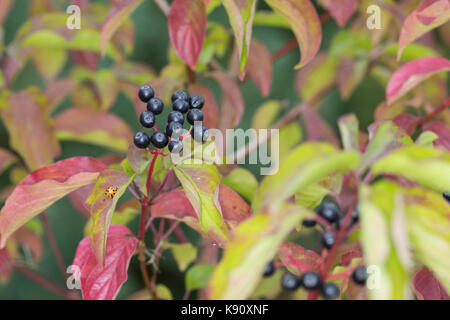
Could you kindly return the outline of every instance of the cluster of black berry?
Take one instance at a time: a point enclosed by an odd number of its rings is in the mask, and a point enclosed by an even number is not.
[[[150,143],[156,148],[161,149],[168,146],[170,152],[178,153],[182,151],[183,147],[182,139],[183,125],[185,120],[184,115],[186,114],[187,122],[192,125],[191,134],[195,141],[200,142],[206,141],[208,137],[208,128],[201,124],[204,118],[202,110],[205,102],[201,95],[195,94],[189,96],[185,91],[177,91],[171,96],[173,110],[169,114],[166,128],[164,132],[158,131],[155,125],[156,121],[156,116],[162,113],[164,108],[164,104],[162,100],[156,97],[153,88],[147,85],[143,85],[139,90],[138,95],[141,101],[147,103],[147,110],[141,113],[139,120],[141,124],[144,128],[154,128],[155,131],[150,138],[145,132],[140,131],[135,134],[134,139],[134,143],[136,147],[144,149],[148,147]]]
[[[340,229],[344,221],[344,216],[340,216],[340,210],[337,204],[332,201],[325,200],[314,210],[319,216],[327,221],[331,224],[334,224],[337,230]],[[335,241],[335,235],[336,233],[330,230],[326,230],[322,235],[322,244],[325,248],[330,249],[333,245]],[[353,211],[349,222],[346,229],[348,230],[356,224],[359,220],[359,206],[357,205]],[[306,219],[301,223],[305,227],[314,227],[318,222],[314,219]]]
[[[288,272],[283,275],[281,281],[281,285],[284,290],[291,291],[295,291],[301,286],[309,291],[320,290],[321,294],[324,299],[334,299],[340,296],[340,289],[336,284],[331,282],[323,283],[321,278],[318,273],[310,271],[308,272],[304,272],[300,277]],[[356,284],[363,285],[366,283],[367,275],[366,268],[363,266],[358,266],[352,273],[352,279]],[[264,272],[264,277],[268,277],[274,274],[275,270],[275,266],[273,260],[266,265]]]

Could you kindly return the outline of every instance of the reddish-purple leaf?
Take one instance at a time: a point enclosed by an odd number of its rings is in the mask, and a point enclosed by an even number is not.
[[[16,158],[12,153],[2,148],[0,148],[0,174],[5,170],[12,164],[15,162]]]
[[[320,258],[318,254],[311,250],[306,249],[299,245],[293,242],[286,242],[282,243],[278,251],[279,256],[284,265],[292,272],[297,275],[301,274],[303,272],[309,270],[313,271],[317,270]]]
[[[410,90],[429,77],[439,72],[450,71],[450,60],[439,57],[424,57],[410,62],[404,65],[394,73],[389,82],[386,89],[386,97],[389,105],[396,101]]]
[[[203,121],[205,126],[209,128],[216,128],[218,121],[218,116],[219,112],[217,104],[213,93],[210,88],[202,84],[197,83],[189,86],[188,90],[190,94],[199,94],[203,96],[205,100],[205,108],[203,109],[204,117]]]
[[[207,17],[206,6],[202,0],[175,0],[171,5],[168,19],[170,40],[174,48],[178,55],[191,69],[195,69],[199,57],[205,40],[207,21]]]
[[[418,118],[416,116],[406,113],[402,113],[394,118],[393,121],[397,126],[409,135],[412,135],[415,131],[417,127],[417,122]]]
[[[4,248],[0,249],[0,283],[6,283],[9,279],[12,273],[13,269],[13,260],[10,255],[8,251],[8,248]]]
[[[60,147],[55,137],[52,123],[47,112],[46,99],[38,93],[30,90],[31,91],[23,91],[9,94],[6,99],[6,108],[0,110],[0,114],[3,121],[9,134],[9,138],[10,146],[21,155],[30,170],[34,170],[53,162],[53,158],[57,156],[60,152]]]
[[[78,245],[72,266],[78,266],[80,273],[74,272],[75,278],[80,280],[82,296],[84,300],[113,300],[117,295],[121,287],[126,281],[128,277],[127,273],[130,260],[137,247],[138,240],[127,227],[120,225],[111,225],[109,229],[106,250],[105,266],[102,269],[98,262],[91,245],[91,241],[89,237],[84,238]]]
[[[338,66],[337,75],[337,83],[341,96],[343,100],[348,100],[351,96],[354,91],[360,83],[364,78],[366,70],[368,64],[368,60],[364,59],[358,59],[352,58],[342,57],[339,62]]]
[[[0,232],[1,238],[0,247],[4,247],[9,236],[32,218],[47,208],[56,201],[73,191],[81,187],[94,183],[99,175],[99,172],[107,168],[103,163],[89,157],[75,157],[57,162],[49,166],[36,170],[19,183],[6,201],[4,206],[0,212]]]
[[[248,72],[250,77],[255,83],[259,89],[263,97],[267,97],[269,95],[272,83],[272,62],[271,55],[269,51],[263,43],[259,41],[254,39],[251,43],[250,54],[248,60]]]
[[[431,131],[435,133],[438,137],[433,143],[435,146],[445,148],[450,151],[450,128],[442,122],[438,121],[434,121],[429,123],[428,123],[423,126],[423,131]]]
[[[71,93],[75,86],[75,84],[72,79],[66,78],[62,78],[48,84],[45,91],[45,95],[48,101],[48,105],[49,111],[53,111],[58,105],[66,97]]]
[[[133,135],[133,133],[127,123],[113,113],[97,111],[85,108],[75,108],[67,109],[60,113],[54,118],[57,137],[63,140],[72,140],[95,144],[107,147],[115,150],[124,152],[127,150]]]
[[[107,46],[108,42],[126,18],[128,18],[133,11],[140,5],[143,0],[122,0],[120,1],[115,1],[114,4],[115,5],[108,14],[108,15],[101,28],[100,43],[102,55],[105,53]]]
[[[233,128],[237,126],[240,122],[244,112],[244,103],[242,95],[239,87],[234,80],[224,73],[219,71],[215,71],[211,75],[219,84],[222,90],[222,99],[220,107],[219,125],[219,129],[224,130],[228,128]]]
[[[322,141],[326,141],[334,145],[334,146],[339,147],[340,143],[333,130],[328,123],[323,120],[317,110],[307,106],[303,106],[301,112],[302,118],[307,134],[308,140]]]
[[[344,26],[354,13],[357,6],[358,0],[319,0],[319,3],[325,8],[326,8],[331,15],[341,28]]]
[[[403,50],[407,45],[426,33],[450,20],[450,0],[423,0],[417,8],[408,15],[404,21],[400,35],[397,58],[400,59]]]
[[[322,33],[320,20],[315,8],[310,0],[265,0],[273,9],[284,17],[289,23],[298,41],[301,52],[301,59],[296,68],[302,67],[309,63],[312,60],[319,50],[322,39]]]
[[[427,268],[423,267],[420,271],[416,273],[412,280],[412,284],[414,292],[419,300],[450,300],[450,298],[444,287],[442,285],[436,278]]]
[[[76,65],[81,65],[91,70],[91,71],[95,71],[97,69],[99,61],[101,57],[97,52],[86,51],[78,50],[71,50],[70,53],[72,59]]]

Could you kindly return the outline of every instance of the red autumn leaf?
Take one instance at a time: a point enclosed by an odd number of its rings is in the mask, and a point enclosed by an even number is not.
[[[218,121],[218,116],[219,110],[215,99],[214,94],[209,87],[205,86],[206,85],[196,83],[189,86],[188,90],[190,94],[199,94],[203,96],[205,100],[205,108],[203,108],[204,119],[203,124],[209,128],[216,128]]]
[[[301,274],[302,272],[311,270],[312,271],[317,270],[320,258],[318,254],[311,250],[306,249],[299,245],[293,242],[286,242],[282,243],[278,251],[279,256],[284,265],[288,268],[289,271],[297,275]]]
[[[75,84],[73,80],[68,78],[62,78],[49,83],[45,91],[45,95],[48,101],[48,106],[50,112],[59,105],[58,104],[62,102],[62,100],[70,94],[74,88]]]
[[[127,123],[113,113],[97,111],[85,108],[74,108],[67,109],[55,116],[54,120],[55,124],[55,130],[59,139],[72,140],[91,143],[103,146],[119,151],[126,151],[132,138],[133,134]]]
[[[427,268],[423,267],[420,271],[415,274],[412,280],[412,284],[414,292],[419,300],[450,300],[450,298],[444,287],[442,285],[436,278]]]
[[[259,41],[254,39],[251,43],[250,54],[248,60],[248,66],[247,64],[248,72],[250,77],[255,83],[259,89],[263,97],[267,97],[269,95],[272,84],[273,70],[272,65],[272,61],[270,52],[263,43]]]
[[[354,13],[357,6],[358,0],[319,0],[319,2],[322,6],[328,10],[331,15],[341,28],[344,26]]]
[[[182,187],[177,189],[158,195],[153,201],[150,209],[153,217],[163,217],[181,220],[200,231],[200,228],[197,215],[195,212]],[[219,186],[219,202],[221,207],[223,218],[229,227],[234,227],[245,219],[250,216],[251,212],[249,205],[234,191],[230,188],[221,184]]]
[[[97,52],[88,51],[76,50],[70,50],[70,55],[72,59],[76,65],[80,65],[85,67],[92,71],[96,70],[101,57]]]
[[[34,232],[25,226],[17,230],[10,238],[21,245],[26,247],[30,250],[34,257],[35,261],[39,262],[42,256],[43,252],[43,244],[41,238]]]
[[[175,0],[171,5],[168,19],[170,40],[174,48],[178,55],[191,69],[195,69],[199,57],[204,43],[207,23],[207,17],[206,6],[202,0]]]
[[[438,139],[433,142],[434,145],[438,147],[442,147],[448,149],[446,150],[450,150],[450,128],[442,122],[438,121],[433,121],[429,123],[428,123],[423,126],[423,131],[431,131],[435,133],[438,137]]]
[[[51,165],[37,170],[30,174],[21,182],[17,185],[11,195],[9,196],[0,212],[0,230],[1,238],[0,247],[4,247],[9,236],[32,218],[43,211],[56,201],[60,199],[69,193],[83,186],[91,184],[95,182],[100,172],[106,168],[104,164],[90,157],[75,157],[57,162]]]
[[[273,9],[284,17],[289,23],[298,41],[301,52],[301,59],[296,68],[302,67],[308,64],[312,60],[319,50],[322,39],[322,33],[320,20],[315,8],[310,0],[265,0]]]
[[[337,83],[341,96],[344,101],[349,99],[357,87],[364,79],[368,63],[368,60],[364,59],[357,59],[342,57],[339,62],[338,66],[337,75]]]
[[[0,110],[0,114],[3,121],[9,134],[9,138],[10,146],[21,155],[29,169],[34,170],[46,165],[52,163],[54,158],[60,153],[60,147],[54,133],[53,127],[48,115],[47,110],[46,102],[41,95],[32,90],[13,93],[7,96],[6,108]]]
[[[10,152],[2,148],[0,148],[0,174],[10,166],[16,159],[16,157]]]
[[[386,89],[386,97],[389,105],[397,100],[421,82],[433,75],[439,72],[450,71],[450,60],[439,57],[426,57],[414,60],[404,65],[392,75]]]
[[[222,90],[222,99],[220,107],[219,125],[219,129],[223,130],[236,127],[240,122],[242,118],[244,111],[244,103],[242,95],[239,87],[234,80],[224,73],[219,71],[211,73],[212,78],[217,81],[220,86]]]
[[[138,240],[127,227],[120,225],[111,225],[109,229],[104,268],[101,267],[97,260],[91,245],[91,238],[87,237],[81,240],[77,248],[74,260],[71,266],[78,266],[80,273],[74,272],[75,278],[80,281],[83,300],[113,300],[117,295],[121,287],[126,281],[128,277],[127,273],[130,260],[137,247]]]
[[[305,127],[307,134],[308,140],[322,141],[326,141],[338,147],[341,145],[333,130],[328,123],[323,120],[317,110],[312,108],[308,106],[304,106],[301,111],[302,121]]]
[[[394,118],[393,121],[396,125],[409,135],[412,135],[415,131],[417,127],[417,117],[413,115],[405,113],[402,113]]]
[[[115,1],[114,4],[115,5],[108,14],[108,15],[101,28],[100,41],[102,56],[105,52],[107,47],[108,42],[117,30],[125,20],[125,19],[129,17],[132,12],[141,4],[142,0],[123,0],[121,1]]]
[[[402,52],[407,45],[426,33],[450,20],[450,2],[447,0],[423,0],[418,7],[407,16],[403,23],[400,35],[398,49],[397,59],[400,59]]]

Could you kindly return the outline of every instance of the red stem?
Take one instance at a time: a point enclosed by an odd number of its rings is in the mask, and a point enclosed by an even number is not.
[[[151,179],[152,177],[153,172],[157,157],[158,157],[159,153],[155,153],[154,155],[150,166],[148,175],[146,185],[147,191],[147,195],[149,194],[150,190]],[[146,197],[145,197],[146,199],[148,198]]]
[[[448,98],[442,105],[435,109],[431,112],[418,121],[418,125],[422,126],[424,124],[446,109],[450,106],[450,98]]]

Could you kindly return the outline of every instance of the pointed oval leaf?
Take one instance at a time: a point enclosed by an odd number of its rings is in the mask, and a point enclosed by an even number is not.
[[[299,275],[303,272],[308,271],[317,271],[320,261],[320,256],[312,250],[305,249],[305,248],[293,242],[286,242],[282,243],[278,251],[281,260],[290,272],[294,274]],[[308,268],[307,270],[302,267]]]
[[[296,68],[300,68],[308,64],[312,60],[319,50],[322,38],[321,24],[317,13],[312,3],[308,0],[265,0],[274,10],[276,12],[282,15],[290,24],[299,44],[301,52],[301,60],[296,66]]]
[[[272,60],[270,52],[265,45],[261,42],[255,39],[253,39],[251,43],[250,53],[248,59],[248,73],[250,77],[255,83],[260,91],[262,96],[266,97],[269,95],[272,84],[273,71],[272,64]]]
[[[127,123],[113,113],[96,111],[85,108],[70,108],[58,114],[54,119],[55,123],[56,136],[61,140],[72,140],[95,144],[109,148],[121,152],[126,152],[131,141],[133,134]]]
[[[78,266],[79,272],[74,272],[75,279],[80,280],[82,296],[84,300],[113,300],[117,295],[121,287],[127,280],[127,273],[130,260],[137,247],[138,240],[127,227],[120,225],[111,225],[108,232],[108,243],[106,249],[105,260],[105,264],[103,268],[99,264],[92,248],[89,236],[81,240],[77,248],[74,260],[71,266]]]
[[[343,27],[351,17],[355,11],[359,0],[319,0],[319,3],[330,12],[331,15],[340,27]]]
[[[0,230],[1,238],[0,247],[4,247],[7,238],[16,230],[32,218],[47,208],[56,201],[73,191],[81,187],[94,183],[102,170],[106,169],[106,166],[101,162],[89,157],[75,157],[57,162],[49,166],[36,170],[25,178],[14,190],[8,198],[0,212]]]
[[[412,280],[413,289],[418,299],[423,300],[450,300],[450,297],[443,286],[427,268],[423,267],[422,269],[417,272],[414,276]]]
[[[388,104],[390,105],[424,80],[437,73],[446,71],[450,71],[450,60],[439,57],[425,57],[410,62],[404,65],[393,74],[386,88],[386,96]]]
[[[171,5],[168,19],[170,40],[179,57],[193,70],[194,70],[203,47],[206,33],[207,17],[206,6],[202,0],[175,0]]]

